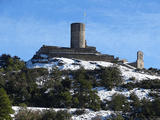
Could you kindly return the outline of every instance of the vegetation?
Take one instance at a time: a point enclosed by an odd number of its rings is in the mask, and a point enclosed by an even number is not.
[[[150,67],[152,68],[147,69],[143,68],[145,69],[136,69],[136,71],[141,73],[141,72],[145,73],[144,72],[147,74],[152,75],[156,75],[160,76],[160,69],[154,68]]]
[[[18,110],[20,111],[16,114],[14,119],[17,120],[41,120],[42,118],[41,111],[37,111],[27,110],[26,108],[22,108],[24,109]]]
[[[9,115],[13,113],[12,106],[11,108],[11,103],[4,89],[2,88],[0,88],[0,120],[12,120],[11,116]]]
[[[160,99],[158,99],[160,98],[156,99],[153,101],[149,101],[145,99],[144,98],[141,102],[140,100],[140,104],[139,108],[140,108],[137,112],[137,109],[133,110],[129,116],[127,117],[130,119],[141,119],[139,120],[148,119],[155,119],[160,117],[160,113],[159,115],[160,111],[159,112],[160,104]],[[135,106],[134,107],[135,109]]]
[[[4,87],[9,95],[10,99],[13,101],[13,105],[16,105],[25,104],[28,106],[48,107],[63,108],[77,107],[78,108],[89,108],[95,110],[99,110],[100,108],[100,100],[95,91],[92,90],[93,86],[93,82],[90,81],[92,80],[86,80],[90,77],[85,75],[86,74],[85,70],[81,69],[72,74],[74,76],[72,80],[63,74],[66,78],[62,79],[62,72],[55,68],[49,73],[47,69],[41,69],[43,68],[35,69],[28,69],[23,66],[24,67],[17,67],[21,70],[15,71],[13,71],[14,67],[19,65],[19,63],[21,63],[20,59],[17,59],[18,60],[14,65],[14,66],[9,62],[7,66],[10,66],[11,69],[6,69],[6,65],[2,65],[1,69],[5,69],[4,70],[2,74],[0,74],[0,86]],[[3,55],[2,59],[6,58],[7,60],[10,59],[16,59],[8,56]],[[72,89],[74,94],[71,94],[71,90]],[[6,63],[6,61],[3,62]]]
[[[92,86],[91,82],[86,79],[85,77],[86,73],[85,75],[85,71],[84,69],[80,69],[76,76],[74,84],[74,93],[73,100],[74,100],[73,102],[75,106],[75,107],[86,108],[90,108],[94,110],[99,110],[100,108],[100,99],[96,93],[97,92],[92,90]]]
[[[112,100],[108,103],[110,104],[108,104],[110,109],[116,111],[126,111],[124,112],[129,111],[129,104],[126,97],[123,95],[119,94],[115,94],[112,96]]]
[[[117,116],[112,119],[114,120],[125,120],[121,115],[117,115]]]
[[[115,66],[111,67],[110,67],[102,69],[102,82],[101,80],[102,86],[104,86],[109,89],[113,89],[112,88],[121,84],[123,79],[122,78],[121,72],[118,67],[113,67]]]
[[[0,65],[2,68],[1,67],[0,71],[4,72],[5,71],[17,71],[22,69],[25,68],[25,63],[24,62],[20,60],[20,58],[16,56],[12,57],[9,55],[3,54],[0,58],[1,62]]]
[[[141,104],[139,99],[136,94],[135,96],[135,93],[132,93],[130,96],[131,104],[130,102],[131,108],[130,112],[131,111],[135,111],[133,112],[136,113],[140,112],[141,108]]]
[[[139,81],[141,82],[131,83],[131,82],[121,86],[121,87],[126,88],[130,90],[136,88],[152,89],[159,89],[160,87],[160,80],[158,79],[152,80],[148,79],[150,80]]]
[[[79,109],[81,110],[76,110],[76,111],[72,113],[75,115],[81,115],[86,113],[85,109]]]
[[[50,109],[49,110],[37,111],[29,110],[25,108],[20,109],[19,111],[15,116],[15,120],[71,120],[71,117],[72,115],[66,111],[61,111],[55,112],[54,110]]]
[[[123,82],[121,71],[115,66],[110,67],[106,68],[97,69],[93,71],[89,70],[85,70],[82,68],[76,71],[60,71],[56,68],[49,72],[45,69],[40,68],[38,69],[27,69],[25,66],[25,62],[21,60],[17,57],[12,57],[9,55],[2,55],[0,58],[1,61],[0,64],[0,119],[11,120],[10,114],[14,112],[11,108],[11,102],[9,101],[9,97],[13,105],[21,105],[25,104],[28,106],[40,107],[69,108],[82,108],[82,110],[78,110],[73,113],[79,115],[85,113],[84,108],[88,108],[96,111],[102,109],[106,110],[121,111],[123,115],[123,117],[121,115],[114,118],[115,120],[132,119],[144,119],[148,118],[151,119],[154,117],[160,117],[160,99],[158,94],[154,93],[149,93],[156,99],[152,101],[144,100],[139,100],[137,96],[133,93],[128,98],[122,95],[118,94],[113,95],[111,101],[101,101],[97,94],[97,92],[92,89],[95,87],[103,86],[109,89],[119,86],[123,88],[131,89],[136,88],[152,89],[158,91],[160,87],[160,82],[158,79],[152,80],[147,80],[135,83],[128,83],[122,86],[122,80]],[[25,109],[21,109],[15,117],[16,120],[42,120],[62,120],[69,120],[72,116],[66,111],[62,111],[56,112],[53,110],[37,111],[33,111]],[[130,80],[136,81],[133,76]],[[6,94],[7,91],[8,97]],[[129,115],[126,113],[130,113]],[[123,118],[124,116],[127,118]],[[4,88],[6,91],[5,93]]]

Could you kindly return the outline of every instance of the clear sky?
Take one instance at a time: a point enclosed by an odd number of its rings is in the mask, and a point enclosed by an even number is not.
[[[92,46],[96,46],[98,51],[107,54],[115,55],[116,57],[129,59],[127,60],[131,62],[136,60],[136,53],[139,49],[144,52],[145,67],[153,67],[160,68],[160,4],[160,0],[0,0],[0,54],[5,53],[18,56],[25,61],[30,59],[35,53],[43,44],[48,45],[70,47],[70,24],[73,22],[84,22],[86,25],[86,38],[88,45]],[[86,17],[84,17],[84,12],[86,13]]]

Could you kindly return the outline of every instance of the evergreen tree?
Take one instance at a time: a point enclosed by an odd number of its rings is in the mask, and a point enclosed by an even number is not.
[[[63,105],[65,107],[71,107],[72,101],[72,97],[70,92],[68,91],[64,91],[66,92],[62,92],[60,95],[60,101],[61,107]]]
[[[3,62],[1,64],[2,68],[6,71],[4,72],[13,71],[17,71],[22,69],[25,68],[25,62],[21,60],[20,59],[20,58],[16,56],[12,57],[10,55],[2,54],[4,55],[0,56],[1,61]]]
[[[141,107],[139,98],[137,96],[135,93],[133,93],[130,95],[130,99],[133,101],[131,103],[134,114],[135,113],[140,111],[140,107]]]
[[[118,67],[113,66],[113,67],[104,68],[104,70],[102,72],[102,85],[109,89],[112,89],[113,87],[121,84],[123,79],[122,80],[122,76],[121,72]]]
[[[109,104],[109,108],[110,108],[115,111],[127,111],[128,107],[129,107],[128,104],[127,100],[125,96],[120,94],[114,94],[112,97],[112,99]]]
[[[113,117],[113,120],[124,120],[124,119],[121,115],[117,115],[114,119]]]
[[[79,105],[74,107],[86,108],[90,108],[94,110],[99,110],[100,108],[100,99],[96,93],[96,92],[92,90],[92,86],[91,82],[87,80],[85,75],[86,75],[85,71],[86,70],[83,69],[79,70],[78,75],[77,73],[76,79],[74,83],[74,97],[73,99],[75,103],[79,103],[76,105]]]
[[[11,116],[9,115],[13,113],[12,106],[11,108],[11,103],[4,89],[2,88],[0,88],[0,120],[12,120]]]
[[[71,116],[72,118],[71,114],[64,110],[65,111],[61,110],[59,111],[57,111],[56,118],[55,120],[71,120]]]
[[[160,98],[158,98],[154,100],[152,104],[152,107],[154,111],[157,116],[160,116]]]

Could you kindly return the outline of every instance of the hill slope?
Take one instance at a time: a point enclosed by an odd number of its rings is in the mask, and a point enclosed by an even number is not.
[[[117,66],[120,70],[122,74],[123,80],[123,85],[127,85],[131,83],[136,84],[136,83],[140,83],[144,81],[154,81],[155,79],[160,80],[160,76],[155,74],[156,75],[152,75],[147,72],[143,71],[136,70],[135,68],[124,64],[125,65],[120,65],[108,62],[100,61],[86,61],[74,59],[62,58],[56,58],[48,59],[47,56],[43,55],[42,54],[42,59],[37,59],[28,61],[27,64],[26,64],[29,69],[40,68],[47,68],[49,72],[50,71],[55,67],[62,71],[65,70],[67,71],[68,70],[74,71],[79,69],[83,67],[86,70],[94,70],[99,69],[102,67],[112,67]],[[96,90],[98,95],[102,101],[109,100],[107,101],[111,101],[113,95],[116,94],[121,94],[129,98],[132,93],[135,93],[141,101],[144,98],[152,101],[154,98],[151,96],[150,95],[151,91],[152,93],[154,92],[158,94],[157,91],[152,90],[144,87],[145,88],[141,87],[134,86],[133,89],[131,85],[131,89],[127,89],[122,87],[114,87],[114,88],[110,90],[104,87],[105,86],[99,86],[101,87],[96,87],[92,89],[95,90]],[[102,119],[105,119],[105,116],[110,116],[114,111],[104,111],[94,112],[89,110],[89,112],[85,114],[78,116],[73,116],[73,119],[76,120],[89,120],[93,117],[98,115],[103,116],[104,116]]]

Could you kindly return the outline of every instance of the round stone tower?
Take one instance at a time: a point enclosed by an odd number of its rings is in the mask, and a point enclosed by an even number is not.
[[[81,23],[72,23],[71,26],[71,48],[86,48],[85,35],[85,24]]]

